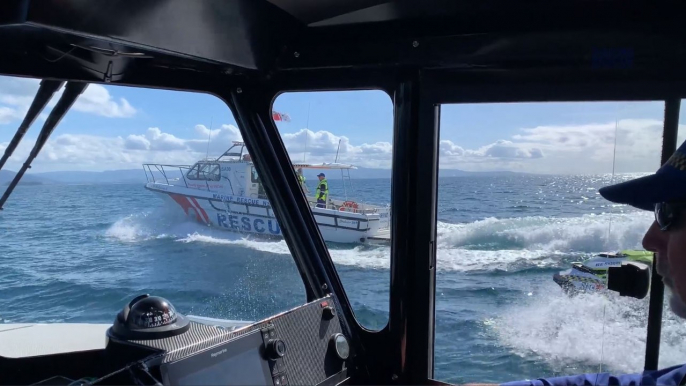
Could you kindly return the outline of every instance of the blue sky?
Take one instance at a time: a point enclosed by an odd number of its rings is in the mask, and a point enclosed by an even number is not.
[[[618,134],[616,166],[619,172],[642,172],[656,170],[658,162],[663,103],[657,102],[491,104],[452,105],[442,106],[440,166],[468,170],[510,170],[544,173],[606,173],[611,171],[615,130]],[[55,131],[43,154],[34,163],[34,171],[61,170],[103,170],[139,167],[142,162],[191,163],[200,156],[212,128],[210,152],[219,152],[240,135],[229,109],[215,96],[174,91],[91,85]],[[331,162],[341,141],[341,161],[365,167],[389,168],[392,145],[392,100],[382,91],[349,91],[282,94],[275,102],[274,109],[290,115],[291,122],[277,124],[291,155],[300,162],[305,151],[309,162]],[[5,147],[13,135],[38,87],[35,80],[0,77],[0,151]],[[38,119],[7,167],[14,170],[28,153],[43,121]]]

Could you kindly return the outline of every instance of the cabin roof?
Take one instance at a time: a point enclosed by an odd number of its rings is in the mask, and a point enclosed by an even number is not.
[[[108,2],[73,0],[5,0],[0,3],[0,45],[3,55],[0,65],[0,74],[184,89],[207,89],[209,84],[217,85],[217,75],[228,85],[253,80],[277,81],[283,78],[295,78],[296,83],[304,86],[313,81],[310,72],[359,70],[364,69],[379,72],[357,75],[365,79],[387,73],[384,69],[422,68],[447,71],[464,81],[465,91],[477,84],[524,80],[560,83],[560,75],[575,85],[580,79],[598,83],[610,80],[656,82],[683,78],[686,51],[682,44],[686,35],[686,3],[681,1],[579,0],[538,1],[528,0],[397,0],[173,0],[142,2],[138,0],[123,0]]]

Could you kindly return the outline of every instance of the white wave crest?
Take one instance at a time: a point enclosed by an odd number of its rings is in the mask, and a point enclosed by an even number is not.
[[[489,248],[494,249],[524,249],[554,251],[598,252],[602,251],[635,248],[640,248],[642,237],[652,221],[651,213],[646,212],[634,212],[622,214],[585,215],[580,217],[562,218],[536,217],[526,217],[507,219],[499,219],[491,218],[466,224],[456,224],[438,223],[438,247],[449,248],[467,247],[471,249]]]
[[[527,302],[505,310],[499,318],[489,324],[496,332],[500,341],[515,354],[524,357],[536,356],[550,364],[557,371],[563,371],[570,362],[583,363],[596,366],[603,371],[626,372],[641,372],[644,363],[647,315],[647,301],[621,297],[612,293],[606,295],[592,294],[570,297],[551,289],[541,291],[535,296],[527,298]],[[686,342],[682,338],[686,332],[686,325],[669,311],[666,311],[662,329],[662,339],[660,351],[660,368],[683,363],[683,353],[686,349]]]
[[[595,215],[569,218],[530,217],[507,219],[496,219],[492,218],[465,224],[438,223],[438,243],[437,270],[442,271],[474,271],[515,270],[533,267],[557,267],[563,260],[599,252],[631,248],[640,248],[641,239],[651,220],[649,213]],[[140,214],[118,220],[106,232],[106,236],[125,242],[136,242],[160,238],[170,238],[182,242],[233,245],[269,253],[291,255],[287,245],[283,240],[263,240],[247,234],[234,233],[209,227],[186,219],[170,218]],[[373,269],[388,269],[390,265],[390,248],[386,246],[365,246],[353,245],[348,248],[332,247],[329,251],[335,264]],[[609,236],[610,221],[612,222]]]
[[[174,214],[158,213],[148,213],[134,214],[118,220],[105,231],[105,236],[119,241],[132,243],[154,239],[182,237],[195,233],[204,233],[212,230],[201,224],[187,219]]]

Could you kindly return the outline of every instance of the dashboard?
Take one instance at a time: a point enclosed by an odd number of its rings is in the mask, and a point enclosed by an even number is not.
[[[105,349],[79,360],[79,364],[65,359],[61,372],[28,384],[43,385],[93,385],[128,384],[178,386],[201,385],[262,385],[277,386],[300,385],[335,385],[347,383],[351,375],[351,361],[354,357],[348,335],[339,319],[335,300],[331,295],[255,323],[231,326],[208,319],[190,319],[178,313],[166,299],[143,295],[132,300],[117,316],[113,325],[106,330]],[[14,367],[22,363],[31,368],[41,367],[29,362],[16,362]],[[75,376],[76,368],[80,368],[79,376]]]

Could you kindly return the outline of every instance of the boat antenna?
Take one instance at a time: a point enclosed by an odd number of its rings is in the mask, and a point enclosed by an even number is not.
[[[610,184],[611,186],[614,182],[615,173],[616,155],[617,140],[618,126],[618,119],[616,119],[614,139],[613,158],[612,168],[612,172]],[[614,206],[610,206],[610,214],[608,232],[608,242],[609,242],[611,234],[612,217],[614,209]]]
[[[307,120],[305,132],[305,148],[303,154],[303,162],[305,162],[306,158],[307,146],[307,142],[309,134],[310,111],[311,103],[311,102],[308,102],[308,107]]]
[[[211,117],[211,122],[208,135],[208,141],[206,153],[206,158],[210,157],[209,156],[209,149],[211,137],[211,133],[213,122],[213,117]]]
[[[339,141],[336,155],[335,162],[336,164],[337,162],[337,161],[339,153],[341,141],[343,139],[339,139]]]
[[[601,343],[601,354],[598,374],[602,374],[602,366],[604,358],[604,346],[605,328],[606,322],[605,320],[607,303],[604,303],[603,310],[602,328]],[[616,118],[614,140],[612,171],[610,185],[612,185],[614,181],[615,174],[616,156],[617,138],[618,128],[618,118]],[[611,206],[610,213],[608,233],[608,243],[611,235],[611,227],[614,208],[615,207]],[[598,379],[596,375],[596,385]]]

